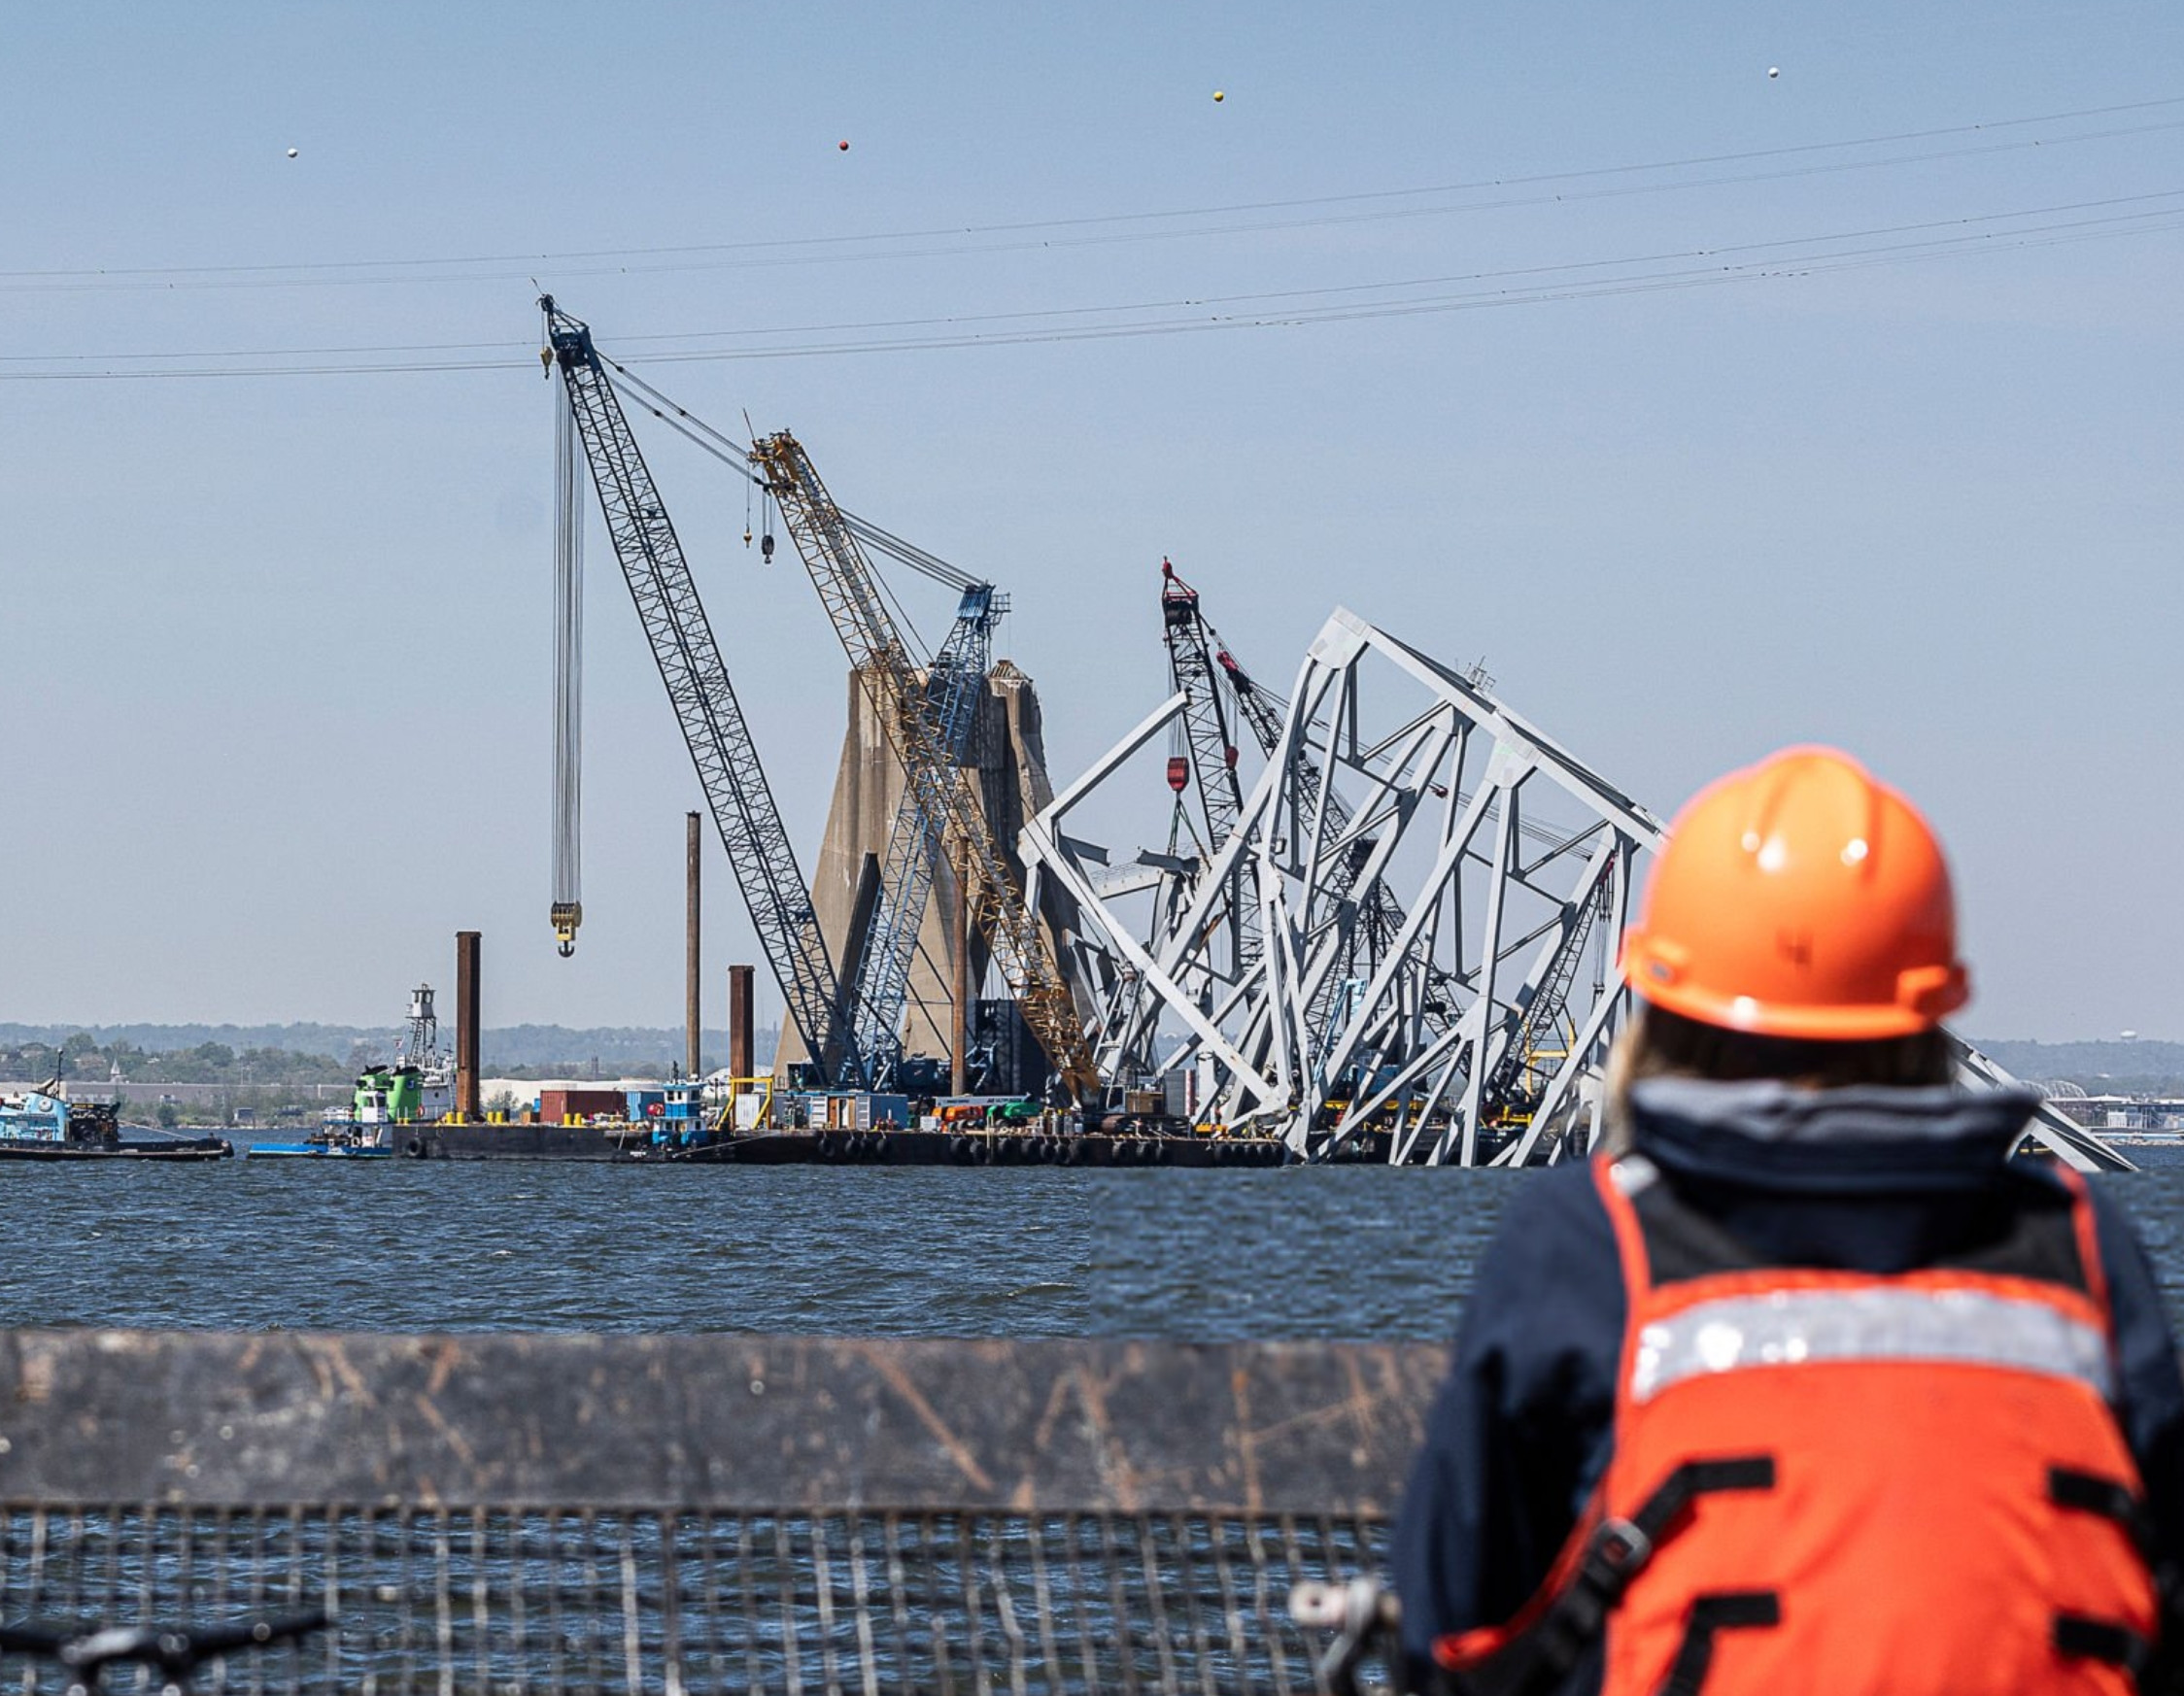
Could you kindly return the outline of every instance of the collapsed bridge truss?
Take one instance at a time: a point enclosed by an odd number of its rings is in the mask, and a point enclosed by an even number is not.
[[[1630,1008],[1615,961],[1641,857],[1665,839],[1662,821],[1497,700],[1483,676],[1467,676],[1340,608],[1311,646],[1274,745],[1225,836],[1195,857],[1141,852],[1125,862],[1074,828],[1073,817],[1143,765],[1188,709],[1186,694],[1173,695],[1025,828],[1022,856],[1037,876],[1056,878],[1079,903],[1085,928],[1075,940],[1084,980],[1098,987],[1100,1009],[1093,1035],[1102,1075],[1121,1093],[1149,1091],[1201,1126],[1279,1136],[1305,1159],[1368,1158],[1398,1164],[1536,1164],[1584,1151],[1602,1129],[1604,1060]],[[2122,1158],[2052,1108],[2043,1108],[2032,1134],[2070,1165],[2116,1167]],[[1967,1046],[1960,1058],[1966,1082],[1991,1088],[2008,1077]],[[1240,918],[1226,903],[1249,899],[1256,947],[1234,948]]]

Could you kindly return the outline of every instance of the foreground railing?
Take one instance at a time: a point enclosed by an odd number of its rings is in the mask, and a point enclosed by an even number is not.
[[[1373,1568],[1444,1354],[1419,1346],[843,1341],[783,1339],[19,1332],[0,1345],[0,1617],[68,1624],[198,1624],[324,1609],[334,1623],[300,1645],[234,1654],[199,1689],[881,1692],[1313,1690],[1319,1640],[1288,1619],[1290,1587]],[[59,1672],[9,1656],[16,1688],[60,1688]]]

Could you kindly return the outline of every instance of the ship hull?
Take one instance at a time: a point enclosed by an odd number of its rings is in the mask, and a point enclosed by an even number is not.
[[[652,1156],[651,1128],[520,1123],[512,1124],[433,1124],[395,1129],[394,1153],[410,1158],[443,1160],[572,1160],[620,1163]]]
[[[387,1160],[393,1157],[393,1149],[384,1146],[333,1146],[306,1143],[258,1143],[248,1146],[242,1152],[246,1159],[300,1159]]]
[[[226,1159],[233,1156],[233,1145],[224,1137],[145,1140],[122,1139],[117,1142],[69,1142],[38,1138],[0,1136],[0,1160],[42,1162],[104,1160],[182,1162]]]

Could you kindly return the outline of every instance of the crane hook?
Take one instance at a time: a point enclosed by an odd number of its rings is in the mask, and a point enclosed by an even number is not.
[[[559,956],[565,959],[573,957],[573,940],[563,940],[559,943]]]
[[[775,538],[768,532],[761,538],[762,562],[770,564],[775,547]]]

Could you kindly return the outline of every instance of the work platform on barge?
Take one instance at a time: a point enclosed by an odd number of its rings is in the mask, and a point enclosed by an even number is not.
[[[722,1136],[679,1146],[658,1138],[654,1126],[632,1122],[613,1125],[438,1124],[410,1128],[397,1149],[411,1158],[446,1160],[546,1159],[669,1165],[966,1167],[1211,1168],[1270,1168],[1291,1163],[1296,1157],[1279,1139],[1159,1135],[1018,1131],[828,1130],[767,1132]]]
[[[1276,1167],[1295,1159],[1283,1143],[1270,1138],[1227,1138],[1171,1135],[1044,1134],[1039,1132],[874,1130],[790,1132],[733,1137],[701,1147],[675,1151],[669,1158],[687,1164],[719,1165],[1034,1166],[1126,1167]]]

